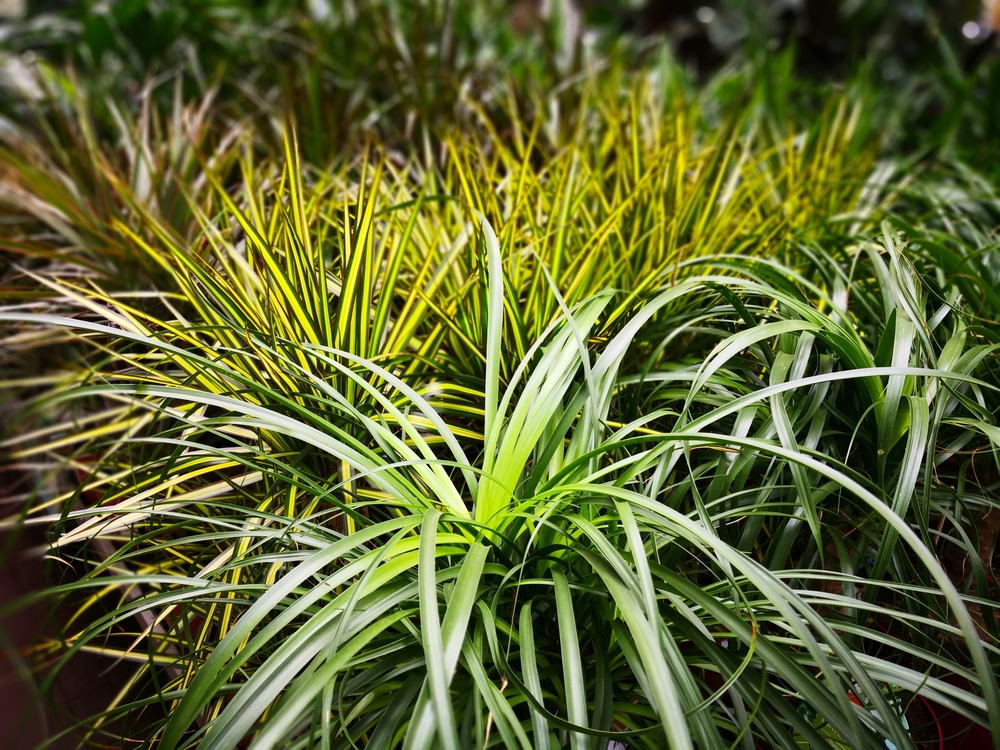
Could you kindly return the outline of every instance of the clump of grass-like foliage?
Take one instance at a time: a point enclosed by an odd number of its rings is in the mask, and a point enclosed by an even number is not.
[[[88,742],[142,742],[162,748],[608,747],[821,747],[838,738],[852,748],[914,747],[899,708],[918,695],[1000,732],[996,598],[984,518],[997,503],[996,297],[991,187],[961,168],[903,174],[880,157],[870,100],[854,89],[830,96],[813,124],[780,117],[763,101],[717,109],[654,73],[626,84],[615,71],[578,82],[571,111],[464,101],[459,125],[412,150],[373,146],[328,165],[302,163],[292,124],[277,141],[240,122],[221,128],[210,102],[119,113],[117,147],[95,135],[85,100],[71,113],[38,112],[45,137],[7,136],[0,187],[11,217],[5,231],[4,381],[18,404],[3,444],[10,466],[31,478],[17,522],[47,528],[54,569],[73,572],[46,592],[76,612],[36,653],[57,671],[84,650],[132,665],[132,675],[106,713],[77,727]]]

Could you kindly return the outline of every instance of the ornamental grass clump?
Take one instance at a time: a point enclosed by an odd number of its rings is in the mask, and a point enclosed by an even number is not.
[[[852,90],[832,96],[810,128],[779,116],[764,103],[710,114],[653,75],[625,85],[613,73],[581,81],[574,111],[509,103],[491,110],[465,99],[464,120],[415,149],[377,142],[326,165],[303,160],[291,122],[276,141],[248,121],[220,124],[210,103],[122,117],[118,147],[91,137],[84,108],[43,140],[10,135],[0,195],[12,213],[5,238],[4,383],[16,402],[3,444],[11,468],[30,478],[17,523],[46,528],[62,630],[34,650],[49,683],[83,651],[132,669],[106,712],[75,727],[87,743],[138,742],[165,748],[695,747],[916,746],[903,718],[916,697],[999,730],[997,615],[984,518],[997,504],[995,295],[965,270],[992,272],[988,189],[956,208],[942,200],[953,178],[975,193],[971,175],[901,175],[880,157],[869,100]]]

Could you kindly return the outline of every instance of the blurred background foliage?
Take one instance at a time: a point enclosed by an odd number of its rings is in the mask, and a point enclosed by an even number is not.
[[[480,0],[471,3],[442,0],[172,0],[28,1],[25,16],[0,25],[4,116],[23,118],[23,90],[37,86],[31,71],[39,68],[51,88],[78,88],[59,81],[65,72],[82,79],[99,122],[110,119],[101,102],[107,98],[139,100],[148,81],[183,72],[183,94],[187,99],[219,86],[222,99],[242,99],[239,114],[246,114],[246,100],[296,114],[306,157],[316,160],[336,157],[352,134],[377,128],[380,138],[412,138],[414,122],[434,133],[455,120],[456,102],[465,91],[489,106],[497,81],[508,80],[518,92],[536,91],[546,97],[569,76],[595,63],[633,68],[665,54],[693,81],[702,83],[728,70],[749,66],[757,73],[743,77],[745,86],[763,83],[777,99],[807,110],[831,84],[860,79],[876,90],[900,151],[931,153],[943,148],[978,166],[995,162],[1000,140],[1000,70],[991,18],[999,7],[972,0],[578,0]],[[160,96],[174,97],[173,87],[159,87]]]
[[[185,325],[206,356],[259,345],[226,312],[242,304],[257,331],[276,329],[262,270],[279,244],[295,282],[280,295],[288,343],[313,337],[363,357],[413,363],[403,376],[431,389],[433,407],[449,418],[472,455],[486,452],[481,415],[558,314],[561,303],[578,304],[609,286],[627,291],[586,344],[599,352],[655,287],[707,267],[757,275],[745,302],[730,291],[722,308],[713,287],[666,311],[631,351],[668,382],[685,367],[693,374],[716,339],[732,336],[736,353],[746,329],[769,320],[778,301],[814,326],[813,291],[851,303],[857,346],[823,351],[817,367],[955,362],[994,385],[999,307],[996,227],[1000,224],[1000,70],[991,7],[974,0],[747,0],[631,3],[608,0],[313,0],[294,2],[108,0],[104,2],[36,2],[0,28],[0,203],[2,299],[48,313],[123,310],[170,345]],[[831,396],[825,433],[806,390],[790,405],[794,430],[882,492],[925,456],[939,456],[944,484],[924,486],[919,529],[955,527],[955,537],[933,546],[970,595],[997,590],[982,565],[993,564],[996,534],[978,515],[996,505],[997,475],[951,453],[988,454],[996,447],[994,400],[962,401],[984,428],[963,415],[944,438],[916,430],[903,442],[894,417],[877,425],[861,389]],[[103,498],[105,472],[136,465],[130,442],[102,442],[133,427],[113,408],[61,396],[30,410],[5,393],[16,430],[42,415],[74,425],[75,408],[101,426],[46,446],[45,427],[20,458],[51,452],[54,467],[72,466],[69,500]],[[872,565],[883,538],[862,507],[827,522],[822,539],[787,514],[781,495],[793,488],[780,461],[753,467],[767,515],[771,540],[754,554],[776,571],[812,565],[824,538],[839,543],[861,528],[841,559],[845,576]],[[815,339],[812,334],[783,338],[724,369],[695,405],[705,411],[760,387],[775,358],[804,372]],[[5,361],[24,386],[53,361],[76,357],[84,337],[12,335]],[[622,398],[613,423],[631,426],[655,404],[665,417],[692,405],[685,379],[679,386]],[[498,229],[507,275],[486,298],[483,255],[467,228],[471,207]],[[290,519],[297,499],[356,471],[322,458],[290,467],[313,484],[285,486]],[[230,507],[209,506],[183,523],[197,537],[206,525],[247,518],[237,492]],[[912,574],[912,560],[901,555],[893,582],[927,586],[919,612],[937,613],[939,583]],[[694,459],[709,493],[723,492],[725,461],[706,451]],[[51,393],[67,393],[104,375],[101,362],[82,360]],[[148,546],[148,570],[186,570],[167,554],[173,541]],[[259,367],[246,359],[251,398],[273,399]],[[889,592],[879,606],[886,622],[915,603]],[[284,461],[298,446],[277,441],[259,461]],[[160,483],[159,455],[151,454],[137,481]],[[874,236],[891,262],[892,277],[874,250],[866,260],[859,249]],[[547,435],[536,465],[547,466],[563,437]],[[362,383],[323,370],[316,370],[351,396]],[[677,484],[676,503],[688,512],[699,488]],[[969,474],[980,486],[956,501],[949,495]],[[371,400],[361,400],[344,429],[363,424]],[[177,527],[153,514],[148,527],[171,538]],[[931,331],[911,358],[907,331]],[[197,538],[185,560],[214,559]],[[883,630],[906,652],[910,630]],[[108,510],[135,487],[108,489]],[[266,226],[266,237],[247,245],[248,227]],[[764,619],[788,597],[763,598]],[[260,257],[244,266],[229,260],[252,250]],[[969,662],[961,652],[947,666],[959,673]],[[743,440],[751,424],[741,416],[733,432]],[[313,401],[302,400],[301,417],[315,419]],[[303,399],[301,385],[289,378],[281,386]],[[200,487],[198,467],[178,480]],[[151,442],[175,434],[152,426]],[[124,343],[113,364],[132,361]],[[508,316],[492,335],[484,323]],[[798,278],[809,295],[787,291]],[[983,722],[994,710],[965,712]],[[379,443],[358,427],[356,440]],[[202,658],[190,648],[192,675]],[[157,375],[173,388],[172,370]]]

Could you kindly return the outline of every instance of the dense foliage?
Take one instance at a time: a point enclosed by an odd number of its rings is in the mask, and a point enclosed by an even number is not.
[[[865,72],[836,87],[804,80],[791,51],[727,65],[698,84],[671,53],[622,43],[566,44],[566,19],[548,18],[546,43],[520,34],[491,3],[338,4],[315,24],[262,3],[252,15],[205,14],[195,25],[185,3],[166,13],[193,41],[194,62],[149,82],[147,51],[104,78],[45,62],[31,91],[9,96],[0,152],[4,444],[17,507],[7,525],[43,527],[60,634],[33,649],[42,692],[85,651],[132,668],[108,710],[66,729],[86,744],[172,748],[665,747],[679,748],[918,747],[937,734],[918,717],[953,712],[1000,732],[995,513],[1000,487],[998,205],[993,179],[965,161],[988,110],[976,103],[990,69],[953,72],[964,87],[928,128],[921,102],[904,102]],[[84,47],[117,39],[86,27],[161,9],[127,3],[82,16]],[[235,31],[269,26],[274,35],[243,48]],[[223,61],[248,65],[246,77],[203,73]],[[342,22],[362,31],[340,49],[318,37],[343,33]],[[942,79],[924,71],[908,91],[931,91]]]

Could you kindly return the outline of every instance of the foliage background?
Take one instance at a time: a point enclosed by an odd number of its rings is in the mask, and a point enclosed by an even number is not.
[[[1,168],[4,436],[11,529],[43,529],[55,632],[23,652],[43,697],[84,653],[129,668],[102,715],[61,716],[52,741],[171,747],[605,746],[628,731],[631,747],[874,746],[933,746],[945,714],[986,725],[999,722],[994,566],[997,471],[997,57],[988,31],[969,41],[961,29],[980,11],[962,3],[583,4],[578,15],[561,5],[381,1],[368,3],[119,2],[33,7],[29,19],[6,27]]]

